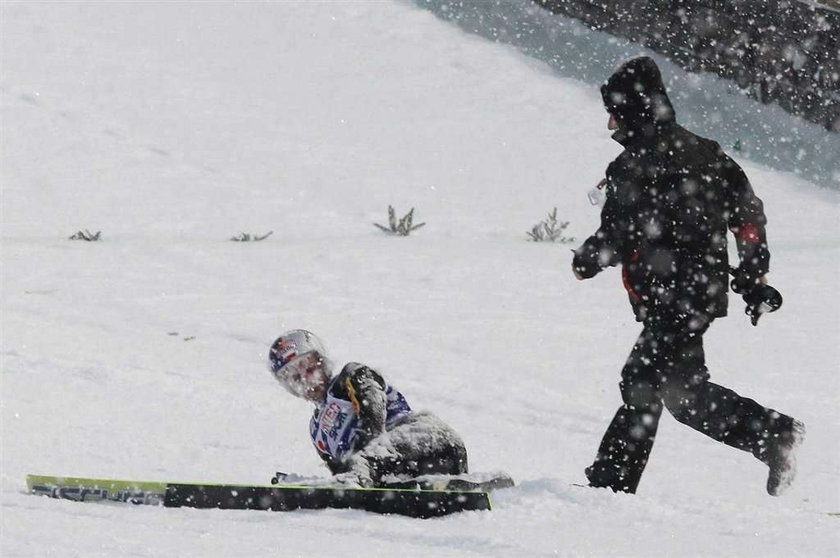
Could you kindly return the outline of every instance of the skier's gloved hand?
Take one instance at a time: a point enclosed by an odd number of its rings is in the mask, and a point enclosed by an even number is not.
[[[349,460],[345,462],[346,469],[339,473],[333,475],[332,480],[341,485],[356,487],[371,487],[375,486],[374,477],[369,458],[365,456],[363,451],[352,456]]]
[[[350,488],[372,487],[373,484],[370,478],[350,470],[349,472],[341,473],[334,475],[332,478],[336,484]]]

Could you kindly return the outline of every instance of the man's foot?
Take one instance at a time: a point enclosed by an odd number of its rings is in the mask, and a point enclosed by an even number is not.
[[[598,488],[608,488],[615,492],[635,493],[635,486],[631,486],[625,477],[626,475],[626,469],[622,468],[607,467],[602,464],[597,463],[585,469],[585,474],[589,482],[589,487]]]
[[[796,476],[796,451],[803,441],[805,436],[805,428],[804,423],[794,420],[791,432],[783,438],[779,439],[768,458],[766,462],[769,467],[769,474],[766,488],[769,495],[779,496],[791,486]]]

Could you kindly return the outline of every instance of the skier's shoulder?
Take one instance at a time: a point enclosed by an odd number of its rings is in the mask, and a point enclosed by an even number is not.
[[[369,385],[373,387],[378,386],[383,389],[385,388],[385,382],[382,376],[374,369],[364,364],[355,362],[348,362],[342,368],[341,372],[332,380],[329,390],[337,395],[347,393],[348,386],[358,387],[360,385]]]
[[[365,364],[356,362],[348,362],[343,367],[339,375],[343,375],[346,377],[353,377],[362,376],[362,375],[375,377],[381,379],[382,377],[378,372],[371,367]]]

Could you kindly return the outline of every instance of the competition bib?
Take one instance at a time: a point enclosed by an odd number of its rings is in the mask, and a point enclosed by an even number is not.
[[[361,429],[360,421],[351,402],[328,394],[324,404],[316,409],[310,423],[310,434],[314,445],[319,453],[326,455],[334,459],[343,460],[348,457],[356,450],[355,446]],[[386,420],[386,429],[390,429],[397,421],[408,415],[412,411],[401,393],[387,385],[386,392],[387,415]]]

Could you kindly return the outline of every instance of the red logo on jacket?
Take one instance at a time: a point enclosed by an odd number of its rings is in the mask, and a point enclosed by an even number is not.
[[[758,227],[751,223],[745,223],[739,230],[737,234],[737,238],[743,242],[749,244],[754,244],[760,242],[760,236]]]

